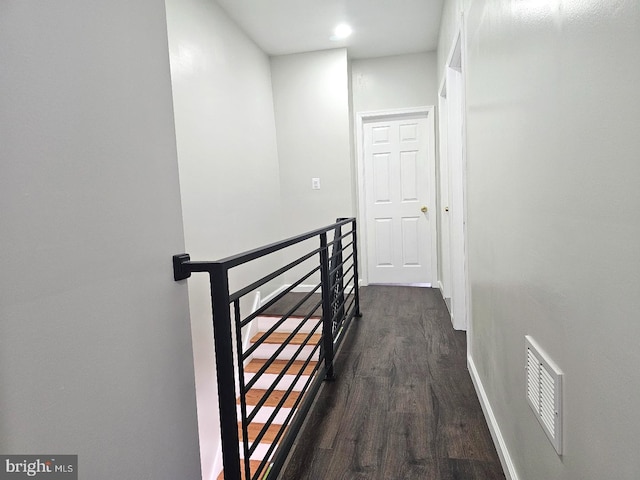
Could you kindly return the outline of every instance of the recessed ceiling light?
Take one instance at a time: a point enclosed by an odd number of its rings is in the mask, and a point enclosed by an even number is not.
[[[341,40],[346,38],[352,34],[352,29],[349,25],[345,24],[341,24],[337,26],[336,26],[333,33],[335,34],[329,38],[334,41]]]

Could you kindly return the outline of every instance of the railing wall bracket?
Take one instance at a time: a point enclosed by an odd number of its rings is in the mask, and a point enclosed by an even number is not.
[[[186,265],[190,260],[190,255],[186,253],[181,254],[173,255],[173,260],[174,280],[176,281],[185,280],[191,276],[191,271]]]

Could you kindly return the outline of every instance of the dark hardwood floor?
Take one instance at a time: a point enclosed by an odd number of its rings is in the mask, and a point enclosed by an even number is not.
[[[361,289],[362,318],[354,321],[335,363],[338,380],[324,384],[280,478],[284,480],[372,480],[376,479],[497,480],[505,478],[466,366],[466,333],[454,331],[440,293],[434,289],[402,287],[370,286]]]

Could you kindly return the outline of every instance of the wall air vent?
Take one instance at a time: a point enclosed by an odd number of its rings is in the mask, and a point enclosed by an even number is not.
[[[558,454],[562,455],[562,379],[563,373],[530,336],[525,336],[526,352],[526,390],[527,400],[535,415]]]

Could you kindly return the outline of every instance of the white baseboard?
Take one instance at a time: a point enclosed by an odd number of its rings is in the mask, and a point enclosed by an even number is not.
[[[486,419],[502,466],[507,480],[519,480],[515,467],[512,460],[492,409],[472,357],[468,354],[467,359],[468,369]]]

